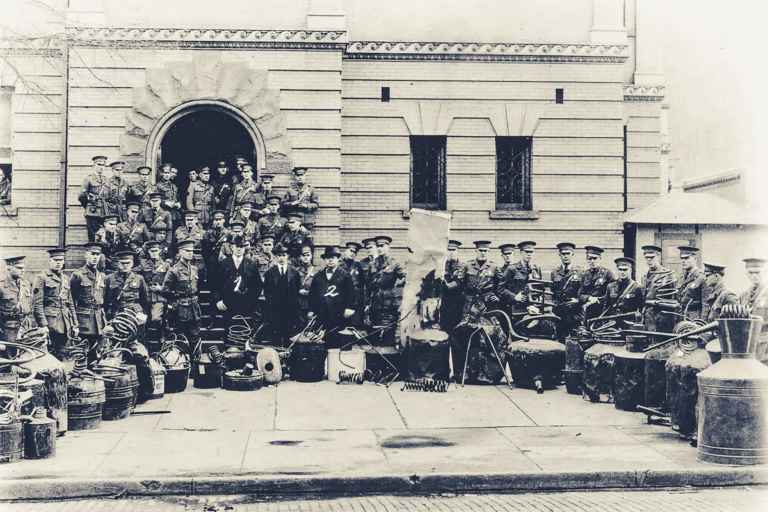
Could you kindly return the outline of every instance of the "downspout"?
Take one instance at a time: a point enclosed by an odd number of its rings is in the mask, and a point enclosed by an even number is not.
[[[63,51],[65,88],[63,94],[62,132],[61,167],[59,183],[59,196],[58,243],[59,247],[66,247],[66,241],[67,202],[68,172],[68,120],[69,94],[69,43],[65,36]]]
[[[623,211],[626,212],[628,211],[628,152],[627,127],[626,123],[623,127]]]

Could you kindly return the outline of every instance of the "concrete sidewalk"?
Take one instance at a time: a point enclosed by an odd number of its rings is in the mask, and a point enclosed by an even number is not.
[[[540,395],[528,390],[481,386],[451,387],[447,393],[405,392],[397,382],[389,388],[373,385],[338,385],[328,382],[312,384],[285,382],[253,392],[187,389],[184,393],[169,395],[139,406],[136,411],[171,410],[170,414],[132,416],[123,421],[103,422],[100,430],[71,432],[58,439],[56,458],[0,465],[0,499],[15,499],[118,494],[184,494],[244,492],[275,493],[308,492],[401,492],[410,490],[555,489],[697,485],[738,485],[768,482],[768,467],[738,468],[697,463],[695,450],[668,428],[648,425],[643,414],[618,411],[610,404],[591,404],[560,389]]]

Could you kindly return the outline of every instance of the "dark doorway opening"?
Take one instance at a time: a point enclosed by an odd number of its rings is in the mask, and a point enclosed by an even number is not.
[[[180,200],[185,201],[188,184],[188,170],[209,166],[213,177],[219,160],[226,160],[231,174],[236,172],[235,157],[241,155],[250,161],[254,166],[254,180],[257,173],[255,146],[252,137],[243,125],[230,114],[214,109],[205,109],[188,114],[176,121],[168,130],[162,139],[158,165],[169,161],[179,171],[176,183],[179,189]]]

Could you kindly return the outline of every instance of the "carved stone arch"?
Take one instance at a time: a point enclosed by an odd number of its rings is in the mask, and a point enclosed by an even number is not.
[[[121,156],[128,161],[155,166],[155,155],[163,135],[173,123],[184,116],[201,109],[218,110],[234,117],[252,136],[257,152],[256,166],[259,170],[268,169],[273,172],[288,171],[292,166],[289,141],[286,128],[285,115],[280,109],[280,90],[268,87],[268,70],[253,68],[245,62],[223,62],[221,55],[197,55],[188,61],[166,63],[163,67],[146,69],[146,85],[134,89],[132,107],[126,116],[125,132],[120,136]]]

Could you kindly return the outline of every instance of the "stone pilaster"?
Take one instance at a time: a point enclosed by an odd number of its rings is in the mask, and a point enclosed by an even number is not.
[[[624,0],[593,0],[593,17],[592,26],[590,32],[590,42],[598,44],[627,44],[627,33],[624,21]]]
[[[346,14],[343,7],[343,0],[310,0],[310,4],[307,16],[307,30],[332,31],[347,31]]]

